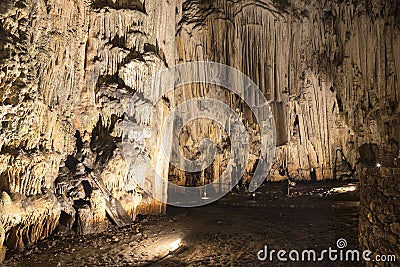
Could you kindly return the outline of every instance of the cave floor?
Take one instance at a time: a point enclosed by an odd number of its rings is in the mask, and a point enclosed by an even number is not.
[[[9,253],[4,265],[9,266],[362,266],[345,262],[280,262],[276,259],[272,262],[260,262],[257,258],[257,252],[267,244],[269,250],[295,250],[311,249],[321,251],[329,247],[336,248],[336,242],[340,237],[347,240],[347,249],[358,249],[358,186],[356,191],[339,192],[353,187],[347,183],[332,181],[326,182],[298,184],[292,191],[292,197],[283,196],[281,183],[267,183],[258,190],[255,198],[246,192],[232,192],[214,204],[195,208],[184,208],[168,207],[166,216],[142,216],[130,227],[119,229],[112,227],[101,234],[70,237],[53,237],[14,255]],[[170,245],[179,239],[183,240],[181,247],[169,254]]]

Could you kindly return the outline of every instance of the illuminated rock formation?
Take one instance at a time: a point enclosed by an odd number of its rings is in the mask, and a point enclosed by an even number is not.
[[[0,171],[1,207],[0,219],[2,227],[1,238],[9,249],[20,249],[50,235],[59,224],[58,231],[67,232],[74,225],[76,231],[83,234],[101,230],[107,222],[106,213],[119,212],[112,204],[122,207],[133,219],[137,214],[160,213],[165,212],[165,205],[149,198],[136,186],[125,165],[118,145],[121,139],[121,121],[133,94],[145,79],[167,65],[174,63],[175,3],[151,1],[32,1],[11,1],[2,2],[0,9],[1,91]],[[137,107],[138,125],[149,119],[149,113],[142,113]]]
[[[140,157],[139,150],[147,150],[153,156],[159,154],[159,135],[150,141],[145,132],[153,125],[162,121],[172,106],[190,98],[220,96],[245,120],[250,138],[250,160],[244,176],[249,179],[260,155],[260,135],[250,111],[238,97],[211,86],[191,85],[179,88],[162,102],[160,117],[152,118],[149,111],[154,92],[140,92],[143,82],[159,70],[182,62],[207,60],[224,63],[240,70],[254,80],[273,107],[278,139],[276,157],[268,180],[283,180],[282,170],[296,180],[312,180],[335,179],[353,176],[363,179],[363,166],[375,167],[377,163],[389,168],[400,165],[400,93],[399,88],[400,66],[400,26],[398,1],[347,1],[207,0],[165,1],[147,0],[87,0],[83,1],[61,0],[4,0],[0,6],[0,185],[0,243],[11,249],[20,249],[50,235],[53,231],[68,232],[72,228],[82,234],[99,231],[107,225],[106,213],[112,213],[114,202],[118,214],[123,209],[133,220],[138,213],[165,213],[165,205],[149,197],[135,182],[134,176],[140,171],[127,167],[121,148],[122,122],[134,92],[140,93],[134,101],[134,126],[129,134],[136,142],[131,156]],[[207,136],[216,142],[218,153],[212,166],[202,173],[189,174],[170,166],[169,173],[173,183],[194,186],[212,180],[225,170],[230,143],[220,125],[204,120],[199,120],[184,128],[179,141],[185,155],[192,160],[198,157],[200,140]],[[155,187],[149,177],[150,189]]]

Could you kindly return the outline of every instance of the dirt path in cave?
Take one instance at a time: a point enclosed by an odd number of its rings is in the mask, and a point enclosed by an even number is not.
[[[232,193],[214,204],[190,209],[169,207],[167,216],[151,217],[143,217],[133,226],[123,229],[110,229],[102,234],[86,236],[54,238],[44,241],[20,254],[8,255],[5,266],[211,266],[362,266],[343,262],[323,262],[315,263],[307,262],[283,263],[276,261],[272,262],[260,262],[257,258],[257,252],[267,244],[269,249],[281,250],[279,249],[291,250],[314,249],[318,252],[331,246],[336,249],[336,241],[340,238],[345,238],[348,244],[347,249],[358,249],[358,191],[342,193],[334,192],[328,190],[341,185],[337,182],[323,182],[315,184],[302,184],[295,187],[292,197],[285,197],[281,191],[281,185],[276,183],[266,184],[259,189],[255,198],[247,193]],[[183,245],[176,251],[164,258],[170,249],[170,245],[180,238]]]

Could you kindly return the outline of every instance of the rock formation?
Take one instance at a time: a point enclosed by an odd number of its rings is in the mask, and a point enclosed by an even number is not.
[[[267,0],[188,0],[184,1],[126,0],[3,0],[0,9],[0,192],[0,242],[12,249],[20,249],[50,235],[57,228],[57,232],[67,232],[72,229],[82,234],[100,231],[108,224],[106,213],[126,212],[133,220],[137,214],[164,213],[165,205],[149,197],[135,182],[135,176],[141,175],[140,170],[127,167],[121,147],[122,123],[134,95],[133,127],[129,137],[136,142],[131,157],[140,158],[142,149],[157,155],[159,141],[150,139],[146,134],[156,122],[161,121],[171,107],[187,99],[222,95],[228,105],[242,116],[249,132],[251,156],[244,176],[250,178],[260,156],[259,130],[248,108],[238,97],[213,86],[188,85],[165,97],[159,108],[161,117],[153,117],[149,111],[153,92],[140,92],[142,83],[159,70],[179,63],[191,61],[215,61],[235,67],[250,77],[260,88],[273,107],[278,140],[275,159],[268,180],[283,180],[282,169],[296,180],[338,179],[353,176],[365,179],[364,167],[374,168],[378,163],[387,168],[400,166],[400,92],[399,88],[400,66],[400,23],[399,19],[400,5],[396,0],[365,1]],[[194,186],[218,176],[226,167],[230,143],[220,124],[199,119],[183,129],[179,142],[186,156],[191,159],[198,157],[200,140],[208,136],[216,142],[218,152],[212,165],[201,173],[189,174],[170,166],[167,172],[174,183]],[[150,178],[150,190],[156,190]]]
[[[108,205],[112,205],[113,201],[133,218],[138,214],[161,213],[165,211],[165,205],[150,198],[137,187],[125,164],[119,148],[123,115],[133,95],[142,82],[161,68],[174,63],[175,3],[151,1],[52,1],[6,1],[2,2],[0,10],[1,89],[0,93],[1,111],[0,148],[0,187],[2,194],[0,211],[1,237],[7,247],[13,249],[20,249],[48,236],[55,230],[67,233],[71,228],[83,234],[99,231],[107,224],[106,213]],[[139,104],[136,112],[140,118],[136,122],[143,125],[150,114],[141,113]],[[109,206],[108,210],[119,210]]]
[[[360,174],[361,185],[360,208],[359,238],[362,248],[367,249],[373,252],[371,259],[377,255],[384,256],[386,260],[395,255],[397,261],[400,256],[400,221],[398,217],[400,210],[398,198],[400,190],[400,168],[395,168],[383,167],[379,168],[373,167],[364,167]],[[378,266],[385,266],[385,262],[380,262]],[[372,262],[367,266],[374,266]]]
[[[399,22],[396,15],[400,7],[396,1],[380,1],[372,3],[361,1],[185,1],[182,6],[183,14],[177,29],[177,56],[179,61],[212,60],[230,65],[240,70],[253,79],[271,102],[274,111],[278,140],[278,149],[275,166],[268,179],[275,180],[280,179],[279,168],[287,168],[290,176],[302,180],[310,180],[313,172],[317,180],[337,178],[354,174],[356,163],[363,163],[367,151],[362,149],[364,144],[376,146],[378,153],[373,161],[374,166],[379,160],[383,164],[392,166],[399,155],[399,90],[398,86],[399,64],[399,52],[396,45],[399,37]],[[231,105],[241,108],[238,100]]]

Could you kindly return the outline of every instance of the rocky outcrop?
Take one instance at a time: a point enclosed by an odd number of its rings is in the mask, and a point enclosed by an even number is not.
[[[107,225],[106,213],[121,212],[121,206],[133,219],[139,213],[161,213],[165,211],[165,204],[150,199],[135,183],[124,163],[119,145],[121,141],[121,122],[132,97],[147,77],[174,62],[175,3],[151,1],[40,1],[20,1],[8,0],[2,2],[0,9],[0,48],[1,54],[0,87],[0,116],[2,124],[0,130],[0,189],[2,193],[0,208],[1,241],[10,249],[20,249],[50,235],[55,229],[61,233],[67,233],[72,230],[82,234],[100,231]],[[138,126],[148,120],[150,114],[141,112],[137,106]],[[141,104],[147,102],[143,97]]]

